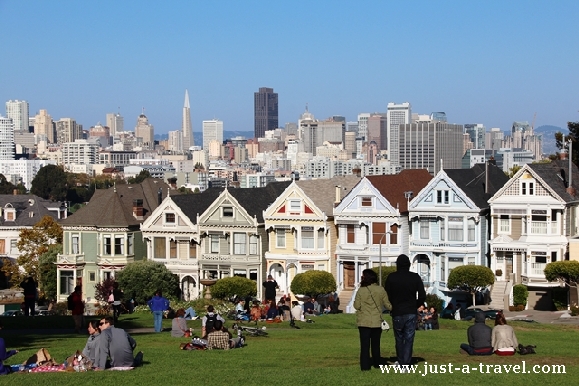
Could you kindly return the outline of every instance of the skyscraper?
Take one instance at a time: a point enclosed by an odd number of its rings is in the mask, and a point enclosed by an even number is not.
[[[146,116],[143,110],[143,113],[139,115],[135,129],[135,136],[142,139],[143,147],[149,149],[154,149],[154,129],[153,125],[149,124],[148,118]]]
[[[184,150],[183,143],[183,134],[182,132],[177,130],[178,131],[169,131],[168,136],[168,150],[174,152],[181,152]]]
[[[182,121],[182,144],[183,150],[187,152],[191,146],[194,146],[194,140],[192,132],[192,126],[190,112],[190,105],[189,101],[188,90],[185,90],[185,97],[183,110]]]
[[[52,118],[45,109],[41,109],[35,117],[34,128],[34,133],[37,137],[37,141],[41,141],[45,140],[48,143],[56,143],[55,131]]]
[[[399,156],[399,125],[411,123],[411,116],[412,116],[410,103],[406,102],[401,104],[388,103],[387,108],[387,138],[389,158],[394,165],[400,165]]]
[[[75,120],[71,118],[62,118],[56,122],[57,143],[60,144],[71,142],[73,142],[78,139],[82,139],[82,125],[77,124]]]
[[[117,133],[120,133],[124,131],[124,118],[119,114],[121,113],[110,113],[106,114],[106,126],[108,126],[110,130],[110,136],[115,137]]]
[[[265,131],[272,130],[278,127],[278,94],[273,92],[273,88],[269,88],[261,87],[258,92],[254,93],[254,138],[263,138],[265,135]]]
[[[15,158],[14,128],[13,121],[12,119],[7,117],[2,117],[0,114],[0,160],[14,160]]]
[[[29,106],[28,101],[10,100],[6,102],[6,114],[7,118],[11,118],[13,122],[14,127],[14,131],[21,133],[29,133]]]
[[[203,150],[209,150],[209,145],[211,141],[217,141],[221,146],[223,143],[223,122],[219,120],[214,119],[212,120],[207,120],[202,122],[203,128]]]

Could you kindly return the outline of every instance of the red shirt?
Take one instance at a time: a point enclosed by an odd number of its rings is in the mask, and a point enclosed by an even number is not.
[[[72,315],[83,315],[84,311],[84,304],[82,300],[82,295],[79,293],[75,292],[74,291],[72,295],[72,299],[74,306],[74,307],[72,311]]]

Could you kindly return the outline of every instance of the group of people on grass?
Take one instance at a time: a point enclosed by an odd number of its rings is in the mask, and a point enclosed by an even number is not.
[[[519,344],[514,331],[512,327],[507,325],[506,318],[502,312],[497,312],[495,320],[493,329],[485,324],[486,315],[480,311],[475,314],[475,323],[467,329],[468,344],[464,343],[460,345],[460,353],[467,355],[492,355],[493,353],[502,356],[509,356],[514,355]]]

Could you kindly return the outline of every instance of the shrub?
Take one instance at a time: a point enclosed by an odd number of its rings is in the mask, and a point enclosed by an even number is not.
[[[568,305],[567,300],[567,294],[568,292],[566,288],[553,288],[552,292],[552,296],[553,302],[555,309],[560,311],[562,310],[566,310]]]
[[[244,277],[232,276],[234,277],[229,277],[218,280],[211,288],[211,292],[212,296],[218,299],[228,299],[236,295],[243,298],[250,296],[255,296],[257,293],[257,287],[256,282]]]
[[[528,294],[528,290],[526,286],[522,284],[518,284],[513,287],[513,302],[515,306],[522,305],[523,307],[527,304]]]
[[[396,272],[396,266],[382,266],[382,284],[384,287],[387,278],[390,273]],[[379,273],[380,267],[375,267],[371,269],[377,274],[378,278],[378,283],[380,283],[379,278]]]
[[[429,308],[434,306],[439,314],[443,309],[443,302],[445,301],[435,294],[427,294],[426,297],[426,301],[425,301]]]
[[[579,307],[577,306],[572,306],[571,309],[571,315],[574,316],[578,316],[579,314]]]
[[[318,295],[330,293],[336,291],[336,282],[331,272],[312,270],[297,274],[294,278],[290,286],[291,290],[294,294],[308,295],[316,298]]]
[[[179,281],[176,275],[175,275],[162,264],[150,261],[141,261],[128,264],[124,269],[116,274],[116,280],[119,284],[121,290],[125,293],[125,297],[133,297],[138,304],[146,304],[147,300],[154,295],[157,290],[161,290],[164,297],[171,299],[178,299],[180,294]]]

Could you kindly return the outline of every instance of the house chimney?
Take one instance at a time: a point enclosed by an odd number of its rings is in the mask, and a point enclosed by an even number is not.
[[[18,190],[17,189],[13,189],[13,195],[18,195]]]
[[[143,200],[141,199],[134,199],[133,202],[133,213],[134,217],[138,220],[142,220],[144,219],[144,215]]]
[[[334,207],[337,207],[341,201],[341,186],[337,185],[335,187],[335,200]]]
[[[159,188],[158,191],[158,205],[161,205],[163,199],[162,196],[162,188]]]
[[[361,177],[361,169],[358,167],[354,168],[353,167],[352,171],[357,177]]]

